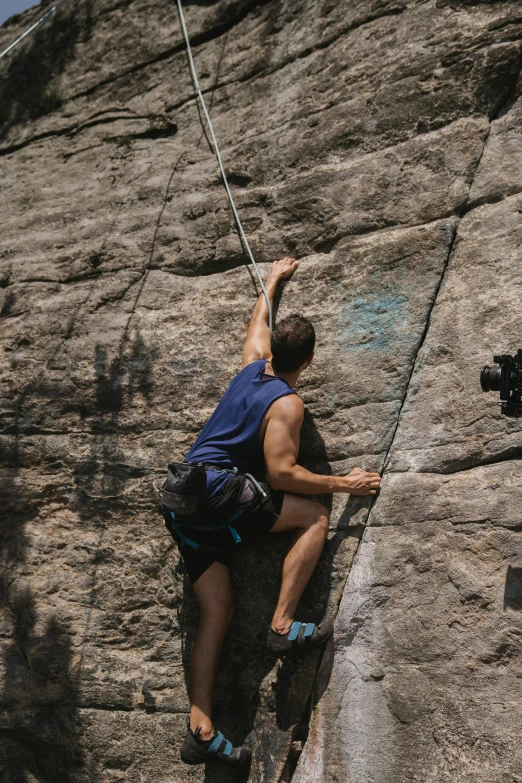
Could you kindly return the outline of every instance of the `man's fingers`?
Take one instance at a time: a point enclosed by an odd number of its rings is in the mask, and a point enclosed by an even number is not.
[[[295,261],[287,268],[283,270],[281,274],[285,278],[287,278],[291,276],[296,270],[299,265],[299,262]]]
[[[293,274],[293,273],[298,267],[301,262],[293,258],[286,257],[273,262],[273,271],[279,275],[280,279],[285,279]]]
[[[358,495],[376,495],[380,490],[382,478],[378,472],[368,471],[358,467],[354,467],[347,476],[350,480],[351,484],[351,494]]]

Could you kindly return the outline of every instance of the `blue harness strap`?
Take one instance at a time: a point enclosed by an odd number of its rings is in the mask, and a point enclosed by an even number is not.
[[[172,527],[180,538],[182,547],[183,548],[186,544],[195,549],[199,549],[199,544],[186,536],[180,529],[183,525],[183,523],[176,523],[175,520],[176,518],[174,512],[170,512],[173,520]]]
[[[245,507],[235,512],[231,518],[225,523],[231,534],[234,539],[235,543],[241,542],[241,538],[238,533],[236,529],[232,527],[230,523],[236,520],[245,511]]]
[[[228,529],[233,538],[235,543],[240,543],[242,539],[235,528],[230,523],[234,521],[247,510],[243,508],[236,511],[224,524],[215,526],[204,526],[188,522],[184,520],[176,521],[176,516],[174,512],[169,512],[172,519],[171,525],[182,541],[182,547],[186,544],[195,549],[200,548],[199,544],[188,537],[184,534],[181,528],[188,527],[196,530],[199,529],[208,531],[212,531],[222,529]],[[211,547],[207,547],[210,549],[215,549],[215,551],[224,551]]]
[[[236,511],[227,521],[227,525],[235,520],[244,513],[245,509],[246,508],[241,508]]]
[[[169,511],[172,520],[171,523],[172,528],[180,538],[182,548],[187,545],[194,549],[200,548],[200,544],[196,542],[184,534],[182,528],[188,527],[196,530],[199,529],[209,531],[224,529],[228,529],[236,544],[241,542],[241,538],[237,530],[230,523],[236,520],[247,509],[243,508],[236,511],[224,524],[215,526],[205,526],[199,525],[182,520],[177,521],[175,512]],[[226,551],[205,545],[207,549],[220,552]]]
[[[227,525],[228,528],[236,544],[241,542],[241,538],[238,533],[236,529],[230,525]]]

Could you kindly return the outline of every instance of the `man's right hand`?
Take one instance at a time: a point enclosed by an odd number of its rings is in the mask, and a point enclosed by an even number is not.
[[[350,494],[362,496],[369,495],[375,495],[380,487],[381,478],[379,473],[366,471],[360,468],[354,468],[350,473],[343,477],[346,483],[344,491]]]
[[[304,404],[297,395],[286,395],[275,401],[265,415],[267,422],[264,440],[264,451],[268,482],[272,488],[295,494],[346,493],[357,495],[376,495],[382,479],[378,473],[366,471],[355,467],[348,475],[339,476],[316,474],[297,464],[297,457],[299,450],[299,435],[304,416]]]
[[[278,282],[291,276],[300,264],[300,261],[289,257],[284,258],[273,262],[269,278],[275,279]]]

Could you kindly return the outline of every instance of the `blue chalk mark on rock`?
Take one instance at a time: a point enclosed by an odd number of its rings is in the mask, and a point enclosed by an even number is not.
[[[356,351],[369,350],[382,351],[388,349],[398,342],[410,342],[412,338],[410,326],[410,315],[408,298],[404,294],[390,292],[389,294],[372,294],[362,295],[344,304],[339,315],[337,335],[340,348],[345,351]]]

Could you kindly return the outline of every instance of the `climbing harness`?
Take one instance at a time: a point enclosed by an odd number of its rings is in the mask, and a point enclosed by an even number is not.
[[[224,185],[233,213],[240,236],[257,275],[261,288],[266,300],[268,308],[269,324],[270,332],[273,328],[273,322],[272,309],[268,295],[241,223],[229,185],[223,164],[218,144],[213,127],[202,93],[197,76],[192,55],[190,42],[185,22],[181,0],[177,0],[181,26],[187,49],[189,64],[192,80],[211,134],[215,152],[218,162]]]
[[[158,493],[163,507],[169,512],[173,512],[179,517],[185,519],[193,517],[197,512],[200,505],[200,501],[206,487],[206,469],[217,473],[228,474],[236,476],[240,475],[237,467],[225,468],[205,463],[177,462],[171,462],[168,466],[167,476]],[[249,479],[263,500],[267,499],[267,494],[262,487],[252,475],[248,473],[240,474]]]
[[[27,36],[39,26],[62,5],[66,0],[61,0],[50,9],[34,24],[9,46],[2,52],[0,54],[0,60],[9,52],[19,43]]]
[[[219,552],[225,551],[205,544],[201,545],[188,536],[183,530],[187,528],[198,531],[215,532],[219,530],[228,530],[235,543],[241,543],[241,538],[233,524],[247,509],[247,506],[237,509],[228,520],[218,525],[206,525],[201,523],[196,516],[200,503],[200,499],[205,481],[205,471],[210,469],[214,472],[236,476],[242,475],[249,480],[257,491],[261,504],[268,498],[267,493],[252,475],[247,473],[239,474],[237,467],[231,468],[225,468],[203,463],[173,463],[169,464],[167,477],[159,493],[161,500],[161,509],[165,519],[171,528],[180,537],[182,551],[186,545],[194,549],[204,548]]]

